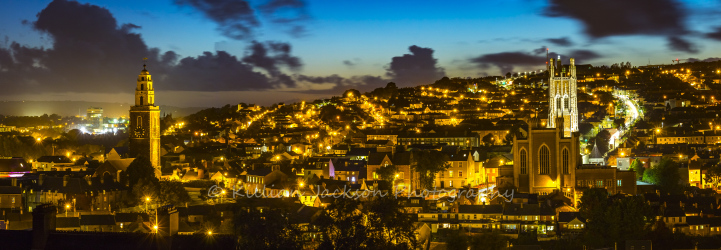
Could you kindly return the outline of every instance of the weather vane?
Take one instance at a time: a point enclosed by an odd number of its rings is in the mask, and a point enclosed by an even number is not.
[[[145,70],[147,59],[149,58],[145,57],[143,59],[143,66]]]

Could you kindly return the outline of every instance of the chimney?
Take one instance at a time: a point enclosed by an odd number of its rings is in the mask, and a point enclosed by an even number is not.
[[[48,204],[42,204],[33,209],[32,213],[33,217],[32,222],[32,237],[33,235],[32,249],[45,249],[49,232],[56,231],[56,221],[57,209],[55,206]]]
[[[69,181],[70,176],[68,175],[64,175],[63,178],[63,187],[66,187]]]
[[[40,174],[39,176],[38,183],[41,187],[42,186],[45,178],[45,174]]]

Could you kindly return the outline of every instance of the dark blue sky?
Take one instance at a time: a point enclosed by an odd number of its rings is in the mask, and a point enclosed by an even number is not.
[[[636,1],[600,0],[579,1],[561,0],[537,1],[518,0],[502,1],[324,1],[278,0],[257,1],[209,0],[101,1],[59,2],[51,9],[51,1],[12,1],[0,1],[0,47],[15,60],[3,62],[0,52],[0,74],[7,73],[0,81],[3,85],[17,85],[0,98],[7,100],[65,99],[127,101],[134,85],[134,79],[143,55],[130,53],[142,47],[151,58],[150,73],[164,76],[163,81],[156,77],[159,103],[184,106],[206,106],[242,102],[269,103],[329,96],[351,87],[368,90],[394,80],[401,86],[430,83],[439,76],[466,77],[504,74],[508,71],[529,71],[542,69],[544,56],[533,51],[545,47],[565,57],[575,56],[578,63],[595,65],[629,61],[634,65],[670,63],[672,58],[700,58],[721,57],[720,1],[702,1],[642,0]],[[92,19],[63,24],[69,15],[95,17],[114,19],[116,28],[94,27]],[[100,52],[128,46],[100,56],[75,50],[86,48],[91,52],[95,45]],[[87,37],[78,29],[92,31],[98,36],[118,37],[110,41]],[[29,73],[19,60],[21,54],[28,57],[34,69]],[[96,76],[86,76],[73,70],[95,68]],[[127,38],[126,34],[139,34],[139,39]],[[165,62],[161,56],[172,51]],[[411,52],[412,45],[420,47]],[[112,59],[116,64],[104,63]],[[151,55],[155,47],[157,56]]]

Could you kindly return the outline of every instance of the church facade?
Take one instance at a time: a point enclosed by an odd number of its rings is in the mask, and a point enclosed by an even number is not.
[[[135,105],[130,108],[129,115],[129,149],[130,157],[144,156],[150,160],[156,170],[160,169],[160,108],[154,104],[155,99],[153,82],[151,76],[146,68],[143,64],[143,69],[139,75],[136,82],[135,97]]]
[[[559,56],[556,66],[551,58],[548,71],[550,76],[549,83],[549,114],[547,127],[552,129],[560,125],[556,123],[557,118],[563,118],[563,128],[564,136],[569,137],[574,132],[578,131],[577,89],[577,85],[575,61],[571,57],[567,72],[563,67]]]
[[[576,92],[576,81],[574,59],[570,58],[569,72],[564,71],[560,61],[556,66],[550,61],[549,71],[551,84],[549,90],[549,117],[546,126],[542,126],[539,117],[531,118],[528,122],[528,136],[519,138],[514,137],[512,150],[513,154],[513,166],[512,175],[507,172],[502,179],[513,182],[519,192],[538,194],[550,194],[557,191],[562,193],[576,204],[583,191],[589,188],[604,188],[611,194],[619,193],[636,194],[635,172],[619,170],[615,167],[599,165],[584,165],[582,161],[578,128],[578,118]]]
[[[513,181],[520,192],[549,194],[558,189],[570,194],[575,190],[575,184],[576,168],[581,164],[579,134],[578,132],[572,133],[570,137],[566,137],[563,128],[564,121],[563,117],[557,117],[555,123],[560,126],[553,128],[544,128],[534,121],[529,122],[528,138],[514,138],[513,145],[514,160]]]

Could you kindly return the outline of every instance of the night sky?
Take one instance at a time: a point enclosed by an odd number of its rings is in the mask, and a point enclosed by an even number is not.
[[[704,60],[721,56],[721,1],[622,0],[476,1],[317,1],[285,0],[252,1],[234,0],[83,1],[6,1],[0,1],[0,69],[0,100],[71,100],[131,102],[136,77],[146,56],[149,70],[154,77],[158,104],[181,106],[217,106],[242,102],[267,105],[276,102],[306,100],[337,95],[350,88],[368,91],[394,81],[399,87],[428,84],[442,77],[474,77],[544,69],[546,47],[565,58],[574,56],[578,64],[608,65],[628,61],[634,65],[669,64],[672,59]]]

